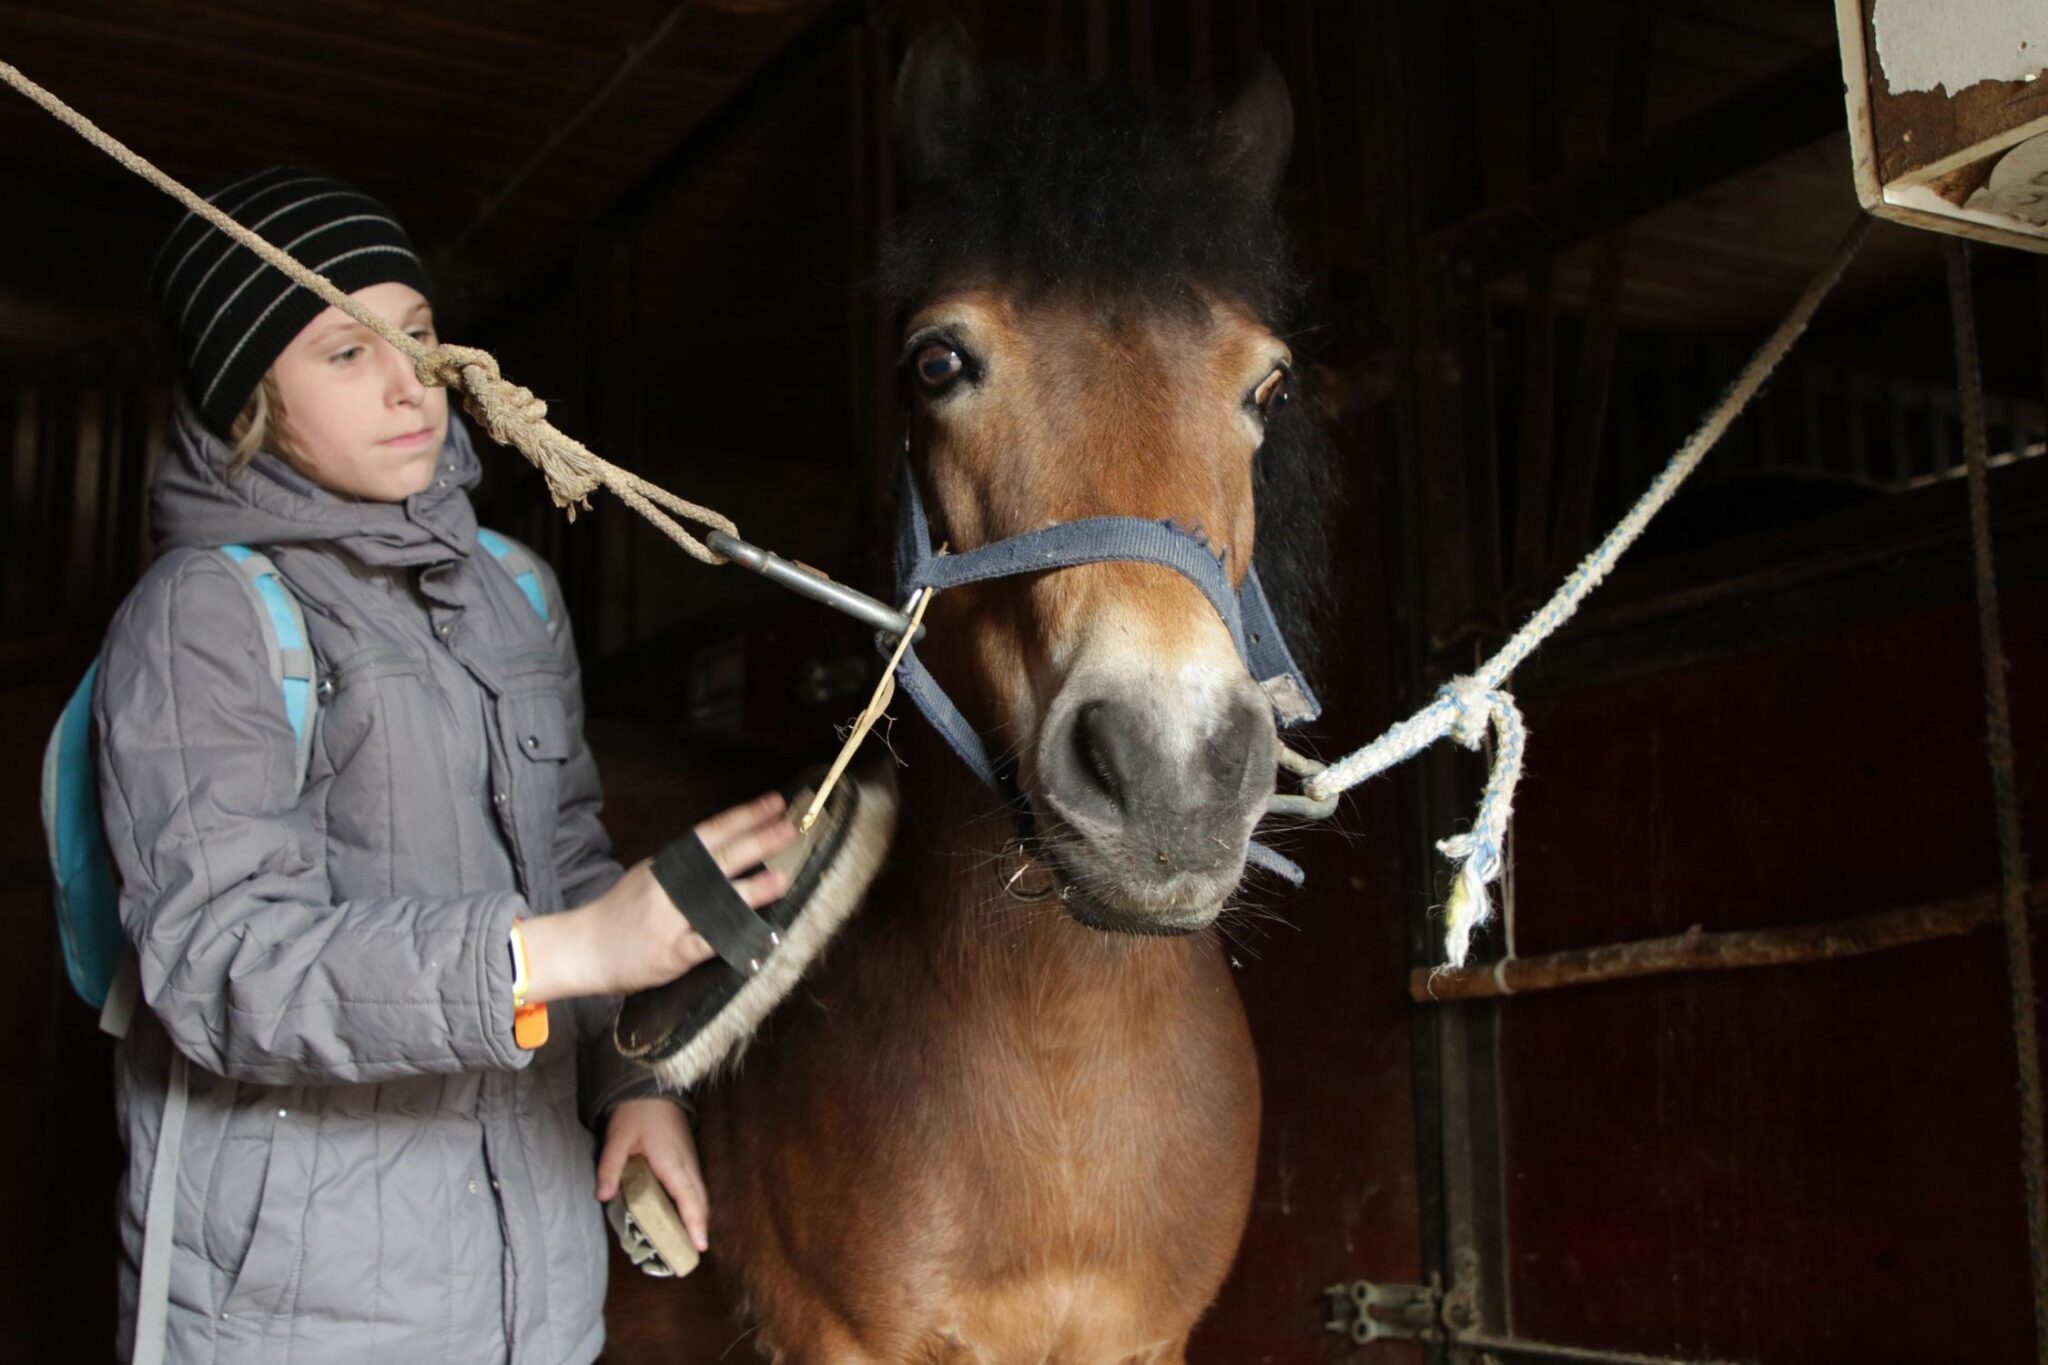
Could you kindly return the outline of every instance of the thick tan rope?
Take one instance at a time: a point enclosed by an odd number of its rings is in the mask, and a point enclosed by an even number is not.
[[[1982,387],[1966,241],[1952,236],[1946,240],[1947,267],[1968,484],[1971,541],[1985,692],[1987,741],[1994,794],[2001,875],[2001,915],[2005,929],[2011,1016],[2018,1068],[2023,1180],[2032,1271],[2037,1360],[2048,1365],[2048,1141],[2044,1141],[2044,1104],[2027,899],[2030,877],[2022,825],[1993,551]]]
[[[681,498],[605,460],[546,421],[547,404],[528,389],[502,377],[496,359],[482,349],[445,344],[428,347],[346,295],[328,281],[171,178],[8,63],[0,62],[0,79],[35,102],[112,159],[166,193],[295,282],[371,330],[411,360],[422,383],[460,390],[465,410],[498,442],[518,449],[546,478],[554,502],[573,518],[577,508],[589,508],[588,496],[602,486],[656,525],[687,553],[710,565],[726,561],[686,530],[677,518],[738,536],[736,525],[720,513]]]

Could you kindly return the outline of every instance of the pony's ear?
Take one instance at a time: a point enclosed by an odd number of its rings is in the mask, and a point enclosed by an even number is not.
[[[1270,57],[1262,56],[1242,90],[1221,116],[1219,169],[1270,203],[1278,191],[1291,149],[1294,122],[1291,99],[1284,79]]]
[[[986,102],[986,86],[981,63],[968,32],[956,17],[931,26],[911,47],[900,70],[894,97],[894,121],[899,163],[905,183],[914,189],[944,172],[953,147]]]

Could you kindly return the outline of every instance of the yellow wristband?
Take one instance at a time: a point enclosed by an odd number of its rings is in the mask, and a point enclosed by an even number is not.
[[[516,1045],[525,1050],[533,1050],[547,1042],[549,1035],[547,1005],[543,1002],[528,1004],[526,998],[530,985],[529,967],[520,919],[515,919],[508,934],[513,970],[514,1034]]]
[[[513,974],[513,1002],[516,1009],[525,1005],[530,983],[529,965],[520,920],[515,918],[509,933],[509,940]]]

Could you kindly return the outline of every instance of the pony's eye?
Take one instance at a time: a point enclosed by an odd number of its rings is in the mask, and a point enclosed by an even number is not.
[[[966,372],[966,362],[955,348],[942,342],[935,342],[922,348],[914,357],[913,366],[918,383],[928,395],[937,396],[951,387]]]
[[[1292,397],[1291,374],[1287,366],[1276,368],[1253,392],[1251,401],[1264,417],[1269,418],[1286,406]]]

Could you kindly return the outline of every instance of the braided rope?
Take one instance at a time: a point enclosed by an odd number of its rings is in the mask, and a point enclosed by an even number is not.
[[[427,347],[163,172],[8,63],[0,62],[0,78],[77,132],[85,140],[198,215],[302,287],[365,326],[412,361],[421,383],[460,391],[465,409],[499,443],[516,448],[544,475],[554,503],[573,519],[578,508],[589,510],[589,496],[602,486],[658,527],[682,549],[707,565],[726,561],[683,527],[678,518],[737,536],[737,525],[720,513],[681,498],[605,460],[546,421],[547,404],[528,389],[503,378],[496,359],[483,349],[445,344]]]
[[[1332,797],[1411,757],[1447,736],[1476,750],[1490,728],[1495,739],[1495,756],[1478,813],[1469,832],[1440,841],[1438,849],[1459,866],[1447,906],[1446,955],[1451,966],[1465,963],[1472,934],[1492,916],[1487,887],[1502,874],[1506,829],[1522,767],[1527,730],[1505,684],[1517,667],[1572,616],[1743,411],[1803,331],[1862,244],[1871,222],[1861,214],[1783,321],[1757,351],[1725,395],[1649,486],[1638,502],[1499,651],[1471,674],[1452,679],[1430,704],[1370,744],[1337,761],[1304,783],[1304,793],[1317,800]]]

